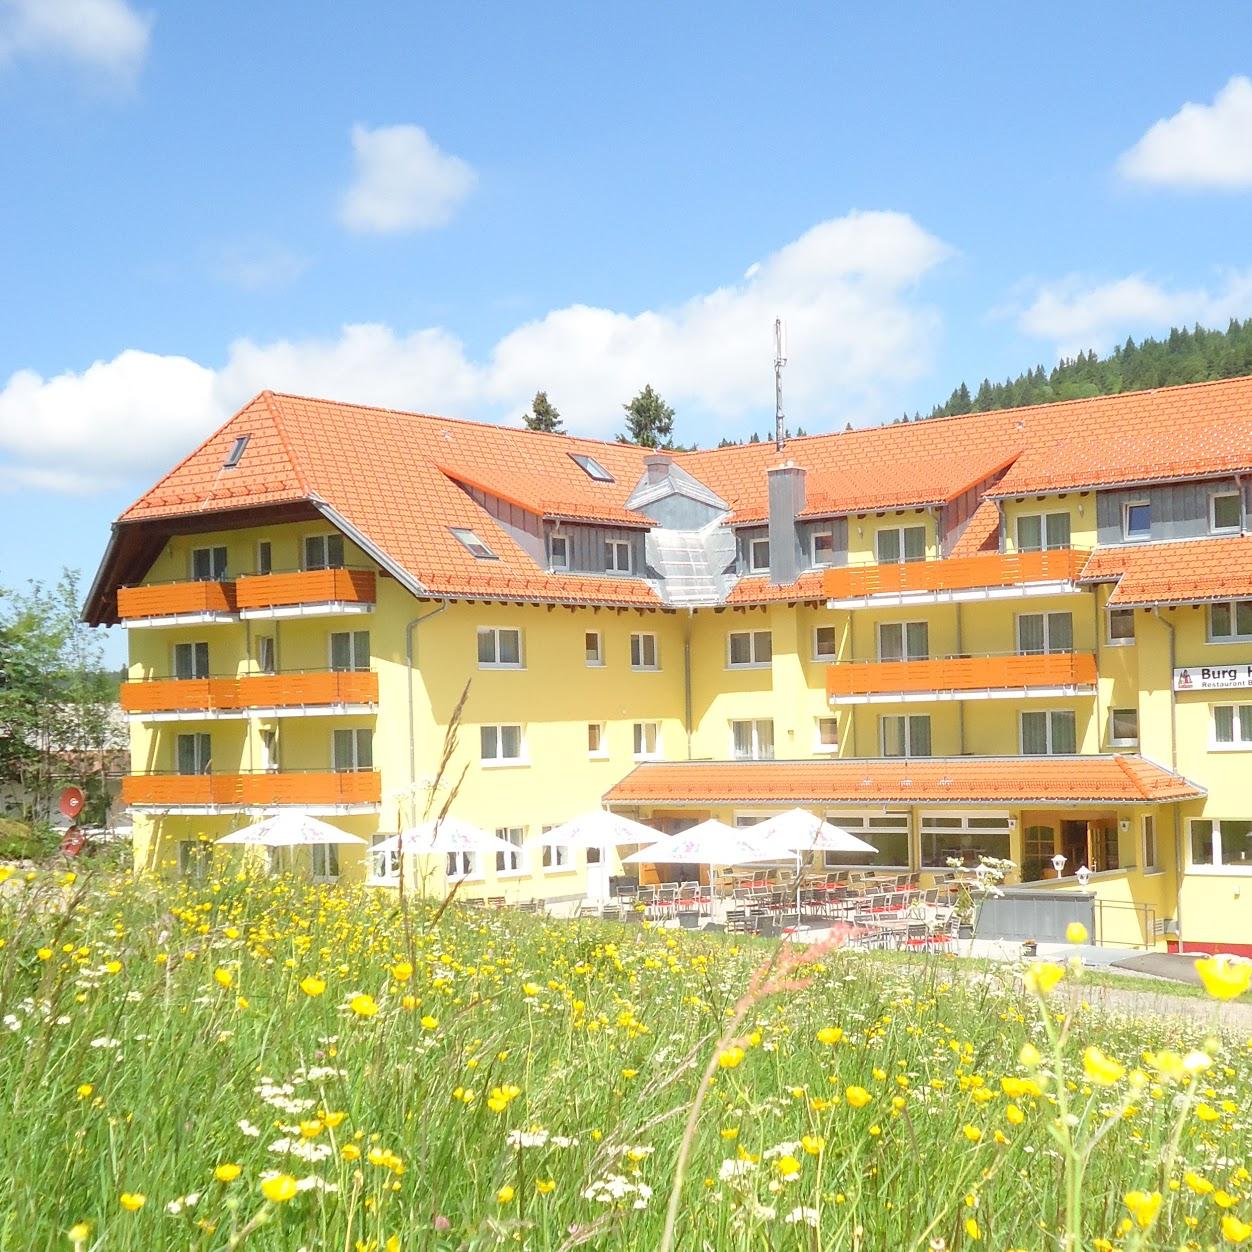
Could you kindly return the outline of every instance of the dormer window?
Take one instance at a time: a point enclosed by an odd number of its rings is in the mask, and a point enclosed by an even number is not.
[[[498,556],[479,538],[473,530],[466,528],[449,528],[451,533],[477,560],[499,560]]]
[[[749,564],[750,572],[768,572],[770,563],[770,546],[768,538],[756,538],[751,541],[749,547]]]
[[[1147,500],[1126,502],[1123,506],[1123,533],[1125,541],[1142,541],[1151,538],[1151,503]]]
[[[239,463],[249,442],[250,436],[245,434],[235,439],[223,465],[224,470],[236,467]]]
[[[554,571],[568,571],[570,567],[569,560],[569,536],[552,534],[549,538],[549,566]]]
[[[595,481],[612,483],[616,480],[599,462],[589,455],[570,453],[571,458],[577,465]]]

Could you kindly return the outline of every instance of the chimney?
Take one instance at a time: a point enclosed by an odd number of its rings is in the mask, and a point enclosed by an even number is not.
[[[651,454],[645,457],[646,481],[650,486],[664,481],[669,475],[672,459],[668,454]]]
[[[777,586],[789,585],[797,579],[799,572],[799,559],[796,520],[805,503],[805,469],[790,460],[767,470],[768,496],[768,534],[770,546],[770,584]]]

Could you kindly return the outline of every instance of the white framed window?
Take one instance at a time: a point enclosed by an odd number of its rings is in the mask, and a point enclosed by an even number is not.
[[[1142,499],[1125,502],[1122,507],[1123,538],[1127,541],[1142,541],[1151,538],[1151,505],[1149,500]]]
[[[513,851],[498,850],[495,854],[495,867],[497,875],[517,875],[525,872],[525,853],[522,846],[525,831],[523,827],[505,827],[494,830],[497,837],[513,845]]]
[[[477,651],[479,668],[500,669],[524,669],[521,630],[516,628],[477,627]]]
[[[833,530],[827,529],[818,529],[811,532],[810,547],[811,564],[816,567],[823,567],[835,564],[835,547]]]
[[[178,734],[175,742],[176,770],[179,775],[206,774],[211,773],[211,735],[206,733]]]
[[[826,813],[825,820],[838,828],[846,830],[875,847],[876,853],[866,853],[824,852],[824,866],[829,869],[844,867],[871,865],[877,868],[908,869],[910,865],[909,839],[910,825],[909,813],[905,811],[872,815],[856,812],[843,814],[836,812]]]
[[[738,760],[774,760],[774,725],[772,719],[754,719],[752,720],[734,720],[730,721],[732,758]]]
[[[921,621],[915,622],[881,623],[877,627],[878,641],[878,660],[883,661],[914,660],[928,658],[928,623]]]
[[[480,726],[480,761],[485,766],[515,765],[524,763],[524,740],[521,724],[486,724]]]
[[[584,642],[585,664],[590,667],[601,667],[605,664],[602,633],[598,631],[586,631],[584,635]]]
[[[630,647],[631,667],[636,670],[655,670],[659,668],[659,654],[657,634],[646,632],[635,632],[630,635]]]
[[[587,753],[589,757],[600,759],[608,757],[606,722],[588,722],[587,727]]]
[[[747,668],[768,667],[772,662],[772,633],[766,629],[759,631],[737,631],[727,632],[727,665],[731,668]]]
[[[1023,711],[1019,715],[1020,739],[1020,750],[1023,755],[1036,755],[1073,754],[1077,751],[1076,742],[1076,717],[1072,710]]]
[[[634,757],[638,760],[658,759],[661,754],[661,723],[654,721],[635,722],[632,729]]]
[[[837,717],[820,716],[815,719],[815,732],[814,753],[832,754],[838,751],[839,742],[838,721]]]
[[[631,553],[631,544],[625,540],[611,539],[605,541],[605,567],[607,572],[630,573],[632,568]]]
[[[1213,533],[1228,533],[1237,532],[1242,529],[1243,514],[1240,493],[1235,491],[1214,493],[1209,496],[1209,530]]]
[[[572,858],[571,849],[567,843],[553,843],[545,840],[541,845],[542,863],[543,869],[550,872],[558,872],[574,868]],[[554,828],[551,824],[541,827],[541,834],[546,835]]]
[[[748,829],[762,823],[775,814],[769,811],[736,811],[732,817],[732,827],[736,829]]]
[[[374,839],[374,845],[369,852],[369,871],[371,882],[390,883],[399,881],[401,869],[401,854],[398,847],[388,851],[379,851],[376,846],[391,836],[379,832]]]
[[[319,844],[310,846],[311,872],[314,881],[327,882],[337,881],[340,875],[338,847],[333,844]]]
[[[271,675],[277,673],[277,662],[276,637],[271,635],[257,635],[255,639],[256,662],[259,673]]]
[[[1025,654],[1064,653],[1073,651],[1073,618],[1070,612],[1021,614],[1017,615],[1017,633],[1018,653]]]
[[[176,679],[204,679],[210,676],[208,642],[196,642],[178,643],[173,646],[173,674]]]
[[[1159,871],[1157,842],[1155,827],[1155,816],[1146,814],[1142,819],[1142,869],[1146,872]]]
[[[257,573],[261,575],[268,575],[273,571],[272,544],[270,540],[262,540],[257,542],[257,560],[256,565]]]
[[[337,772],[356,772],[373,770],[372,746],[373,730],[367,728],[337,729],[332,732],[332,768]]]
[[[894,563],[920,561],[926,558],[926,526],[906,526],[878,529],[875,538],[875,546],[876,558],[879,563]]]
[[[1068,512],[1034,514],[1019,516],[1016,523],[1017,546],[1020,551],[1037,551],[1047,549],[1061,549],[1070,547],[1071,531],[1071,518]]]
[[[1246,870],[1252,868],[1252,820],[1193,818],[1189,824],[1192,863],[1199,866],[1226,867]]]
[[[571,458],[595,481],[611,483],[615,481],[614,476],[595,459],[591,455],[570,453]]]
[[[304,562],[304,570],[318,570],[344,567],[345,561],[345,552],[343,535],[336,533],[305,536],[303,544]]]
[[[1212,705],[1210,728],[1210,748],[1219,751],[1246,750],[1252,749],[1252,705],[1229,705]]]
[[[262,727],[259,732],[261,767],[264,772],[271,773],[277,772],[280,768],[279,751],[279,738],[278,733],[275,729]]]
[[[946,867],[950,858],[961,860],[965,864],[974,865],[983,856],[1008,860],[1010,853],[1010,832],[1013,824],[1011,815],[1004,813],[936,811],[920,813],[921,865],[925,867]]]
[[[449,880],[479,878],[478,863],[478,853],[471,851],[455,851],[446,853],[445,872]]]
[[[1108,741],[1110,746],[1121,747],[1137,746],[1139,740],[1139,725],[1138,710],[1126,708],[1109,708]]]
[[[569,537],[564,535],[551,534],[548,541],[549,561],[550,568],[555,571],[566,571],[570,570]]]
[[[1252,600],[1236,600],[1210,604],[1208,608],[1208,641],[1216,643],[1252,641]]]
[[[227,577],[228,554],[226,546],[215,546],[191,549],[190,562],[191,580],[196,581],[221,581]]]
[[[452,527],[449,532],[478,560],[499,560],[498,556],[487,545],[472,529]]]
[[[329,663],[332,671],[340,672],[369,670],[371,657],[370,632],[366,631],[336,632],[329,632]]]
[[[770,565],[770,549],[769,538],[753,538],[748,545],[749,571],[754,573],[759,572],[768,572]]]
[[[833,626],[816,626],[813,632],[813,660],[819,661],[835,660],[837,655],[837,629]]]
[[[880,718],[880,731],[881,753],[884,757],[927,757],[932,755],[931,719],[929,715],[885,715]]]
[[[1130,608],[1108,608],[1106,618],[1107,627],[1106,634],[1106,641],[1109,646],[1126,646],[1133,645],[1135,641],[1135,621],[1134,610]]]

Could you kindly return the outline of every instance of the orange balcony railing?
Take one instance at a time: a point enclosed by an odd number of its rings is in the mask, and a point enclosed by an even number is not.
[[[284,771],[231,774],[131,774],[122,779],[122,798],[125,804],[155,807],[210,806],[216,807],[289,805],[302,806],[365,805],[381,803],[381,774],[376,771]]]
[[[150,679],[123,683],[120,692],[120,704],[127,713],[145,713],[185,711],[232,712],[258,708],[305,707],[378,704],[378,674],[367,671],[315,671],[196,679]]]
[[[1097,674],[1094,654],[1078,653],[1017,654],[939,658],[905,661],[854,662],[831,665],[827,670],[827,694],[830,699],[936,692],[968,692],[990,690],[1012,690],[1095,685]]]
[[[119,616],[123,620],[154,618],[190,614],[219,613],[233,613],[237,611],[236,584],[230,581],[182,581],[176,582],[119,588],[117,595]]]
[[[827,599],[842,600],[859,599],[875,596],[1017,586],[1032,583],[1072,582],[1076,580],[1089,554],[1077,548],[1011,553],[988,553],[962,558],[845,566],[826,569],[822,588]]]
[[[338,603],[373,604],[376,598],[376,576],[372,570],[344,568],[282,572],[240,576],[237,585],[237,601],[241,609],[265,609],[308,604]]]

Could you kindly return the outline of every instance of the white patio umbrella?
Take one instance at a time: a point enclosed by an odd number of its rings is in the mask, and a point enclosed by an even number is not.
[[[215,843],[225,845],[251,845],[275,848],[322,845],[365,844],[366,840],[301,811],[283,811],[220,838]]]
[[[850,832],[825,821],[809,811],[799,808],[792,808],[750,828],[754,837],[783,849],[796,858],[796,913],[798,925],[801,911],[800,894],[800,877],[803,854],[807,852],[877,852],[874,847]]]
[[[429,821],[407,829],[374,845],[372,852],[379,853],[399,851],[406,854],[422,855],[455,852],[516,852],[517,846],[469,822],[455,817],[446,817]]]
[[[625,816],[603,810],[593,810],[575,817],[544,833],[531,838],[527,843],[561,843],[573,848],[598,848],[635,844],[652,844],[662,838],[661,832]]]
[[[643,848],[623,859],[628,863],[673,864],[700,864],[714,866],[731,866],[779,860],[778,850],[755,838],[754,831],[733,828],[715,819],[709,819],[694,827],[655,844]]]

